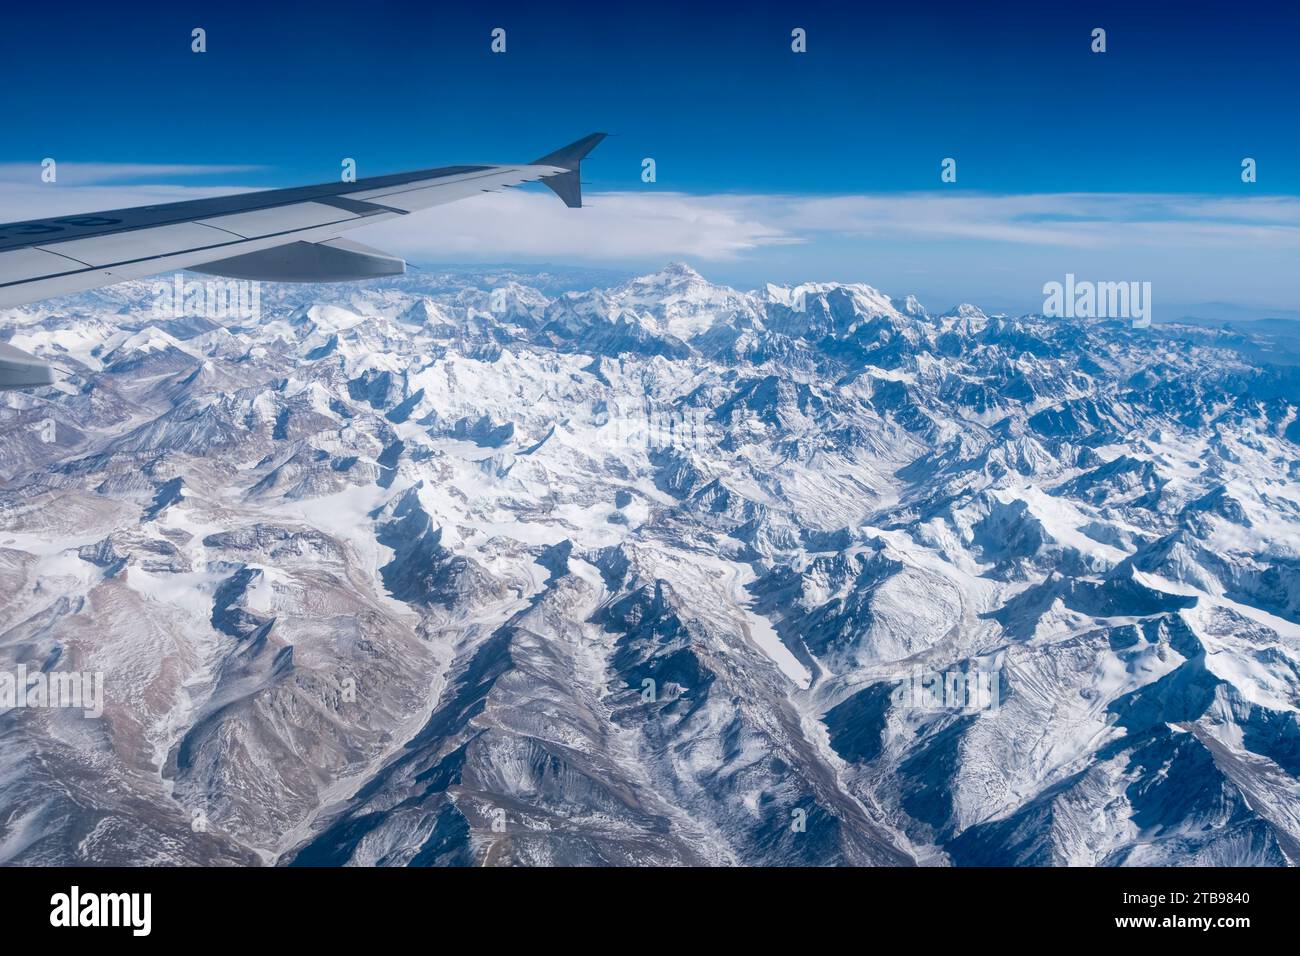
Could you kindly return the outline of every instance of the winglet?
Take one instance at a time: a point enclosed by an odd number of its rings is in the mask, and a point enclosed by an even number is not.
[[[594,133],[534,161],[532,165],[542,165],[559,167],[569,171],[547,177],[542,181],[571,208],[581,208],[580,163],[605,137],[606,133]]]

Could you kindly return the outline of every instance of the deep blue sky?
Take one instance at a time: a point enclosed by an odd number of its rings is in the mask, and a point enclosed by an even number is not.
[[[864,281],[944,307],[961,298],[1011,310],[1034,308],[1043,283],[1070,272],[1100,280],[1152,280],[1166,309],[1216,300],[1279,312],[1300,307],[1300,55],[1300,6],[1203,2],[883,4],[797,2],[463,3],[319,2],[307,3],[12,4],[0,33],[4,132],[0,160],[21,185],[43,157],[95,164],[249,164],[258,170],[171,178],[152,171],[138,183],[264,187],[336,180],[341,157],[356,158],[361,176],[448,163],[527,161],[596,129],[615,134],[583,169],[589,194],[624,190],[647,197],[634,211],[606,205],[608,218],[531,219],[532,242],[496,232],[448,246],[436,234],[466,236],[495,208],[520,216],[513,206],[430,214],[404,236],[384,237],[394,251],[420,261],[583,261],[641,270],[684,257],[711,277],[741,285],[806,279]],[[861,195],[899,202],[867,213],[787,201]],[[43,213],[51,195],[33,186],[26,195],[5,194],[10,220]],[[1134,202],[1079,208],[1064,193],[1131,193]],[[691,196],[662,230],[657,193]],[[119,177],[122,200],[100,191],[95,208],[139,203]],[[578,223],[591,229],[552,247],[536,241]],[[958,183],[940,185],[938,164],[949,155],[958,160]],[[489,32],[498,25],[509,31],[506,55],[489,52]],[[1092,54],[1090,32],[1097,25],[1108,30],[1108,53]],[[190,30],[208,30],[208,53],[190,53]],[[808,54],[790,52],[790,30],[808,30]],[[1258,184],[1239,180],[1245,155],[1258,161]],[[657,160],[658,183],[641,183],[641,159]],[[952,199],[990,196],[995,204],[958,210]],[[907,198],[922,192],[943,204],[918,212]],[[1017,207],[999,197],[1049,196]],[[642,229],[657,231],[639,248],[635,240]],[[1190,213],[1178,197],[1198,198]]]
[[[1257,157],[1267,192],[1300,194],[1300,17],[1294,5],[1197,3],[737,4],[400,3],[359,0],[347,3],[10,4],[0,45],[5,68],[3,161],[35,161],[44,156],[118,162],[254,163],[269,166],[266,184],[334,178],[339,155],[357,156],[364,174],[467,159],[524,160],[596,128],[617,133],[589,173],[597,189],[637,185],[641,157],[657,158],[660,187],[697,191],[736,190],[848,192],[934,188],[939,158],[958,157],[960,188],[1015,192],[1097,190],[1240,193],[1240,157]],[[809,54],[789,52],[789,30],[795,24],[809,30]],[[509,53],[488,53],[488,32],[497,25],[508,29]],[[188,51],[191,26],[208,29],[209,53],[199,56]],[[1092,26],[1108,29],[1109,52],[1099,57],[1088,50]]]

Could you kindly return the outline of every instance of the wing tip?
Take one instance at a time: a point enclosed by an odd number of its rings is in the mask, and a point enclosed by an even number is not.
[[[540,158],[533,161],[533,165],[548,165],[576,171],[581,162],[608,134],[601,132],[594,132]]]
[[[603,132],[594,132],[534,161],[533,165],[543,165],[561,168],[567,171],[543,178],[543,182],[570,208],[581,208],[582,204],[580,169],[582,160],[608,135]]]

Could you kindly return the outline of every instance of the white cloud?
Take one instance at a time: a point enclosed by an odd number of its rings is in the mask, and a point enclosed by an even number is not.
[[[610,260],[689,258],[703,260],[730,260],[764,247],[802,240],[762,220],[762,205],[749,203],[746,197],[696,196],[674,193],[599,193],[586,197],[582,210],[568,210],[550,192],[510,190],[440,207],[367,229],[368,240],[415,258],[503,256],[558,257]]]
[[[1070,249],[1257,249],[1275,254],[1300,247],[1300,197],[1270,196],[1232,198],[1167,194],[982,194],[970,192],[819,196],[767,194],[695,195],[662,191],[590,193],[584,210],[569,210],[543,190],[509,190],[423,211],[359,231],[361,240],[415,260],[545,258],[612,262],[687,260],[728,262],[776,247],[836,241],[914,242],[959,241]],[[79,185],[62,181],[52,186],[31,181],[32,167],[23,165],[23,182],[6,179],[13,166],[0,166],[0,205],[9,221],[158,203],[242,191],[240,187],[216,188],[173,185]],[[93,166],[93,177],[135,176],[140,169],[170,170],[178,167]],[[225,167],[179,167],[197,174]]]
[[[1277,196],[1241,199],[1160,194],[923,194],[818,197],[770,197],[771,223],[794,234],[829,233],[869,238],[960,239],[1073,247],[1097,247],[1113,245],[1179,246],[1258,241],[1300,245],[1300,197]]]
[[[42,167],[40,162],[14,163],[0,163],[0,182],[5,183],[77,186],[132,180],[142,180],[172,177],[183,178],[248,172],[266,168],[255,165],[140,164],[112,163],[86,163],[68,161],[56,163],[57,183],[47,184],[42,181]]]
[[[906,194],[829,196],[731,195],[696,196],[677,193],[596,193],[582,212],[567,210],[547,194],[516,191],[449,206],[372,230],[370,235],[388,237],[396,250],[414,256],[563,256],[609,260],[683,257],[705,260],[731,260],[761,248],[837,237],[861,239],[956,240],[1067,247],[1145,246],[1165,248],[1265,242],[1270,248],[1300,246],[1300,198],[1275,196],[1242,199],[1155,194]]]

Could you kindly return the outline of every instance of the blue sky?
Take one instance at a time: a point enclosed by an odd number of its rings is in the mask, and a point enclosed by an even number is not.
[[[914,10],[845,3],[643,4],[186,3],[136,4],[130,16],[93,4],[19,5],[7,10],[0,51],[12,81],[5,85],[3,164],[11,220],[80,199],[110,201],[222,187],[264,187],[334,179],[344,155],[357,159],[360,176],[443,163],[526,160],[597,128],[613,133],[585,169],[593,211],[578,225],[541,195],[499,200],[389,231],[393,251],[439,260],[571,260],[645,269],[682,257],[711,277],[741,285],[804,279],[862,280],[942,307],[964,298],[999,308],[1033,308],[1042,283],[1069,271],[1099,279],[1152,279],[1158,303],[1181,308],[1217,299],[1273,310],[1300,307],[1300,285],[1294,277],[1300,188],[1300,125],[1294,120],[1300,61],[1293,53],[1300,12],[1208,3],[926,5]],[[56,187],[28,188],[24,170],[50,155],[67,170]],[[1258,160],[1259,182],[1242,184],[1239,164],[1246,155]],[[208,53],[190,53],[190,29],[208,31]],[[507,29],[507,54],[489,52],[489,31]],[[808,53],[790,52],[790,29],[808,30]],[[957,183],[939,183],[942,158],[957,159]],[[1095,25],[1108,30],[1105,55],[1088,49]],[[656,159],[658,182],[641,183],[642,158]],[[535,230],[483,225],[513,217]]]

